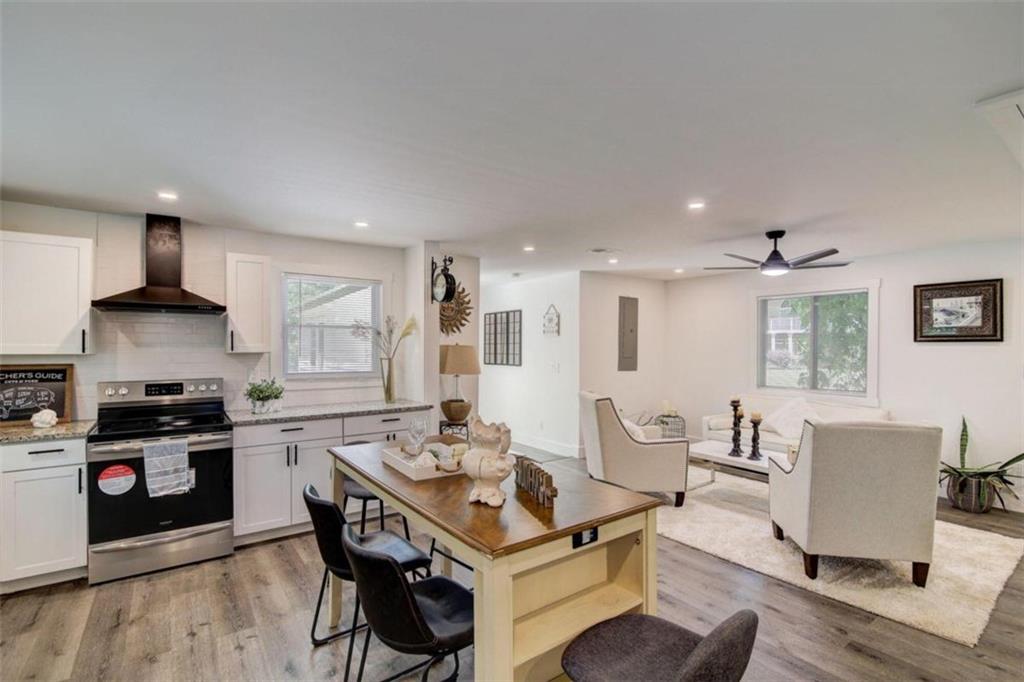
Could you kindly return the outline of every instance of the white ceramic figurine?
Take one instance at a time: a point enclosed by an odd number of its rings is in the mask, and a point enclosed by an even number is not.
[[[463,469],[470,478],[474,480],[474,486],[469,497],[470,502],[480,502],[493,507],[499,507],[505,502],[506,494],[500,489],[501,482],[510,475],[514,467],[514,458],[507,454],[511,443],[510,431],[504,423],[487,425],[477,415],[469,422],[470,448],[462,460]]]

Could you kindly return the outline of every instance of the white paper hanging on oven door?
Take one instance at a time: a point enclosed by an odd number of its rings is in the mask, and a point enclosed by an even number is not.
[[[182,440],[167,442],[144,444],[143,449],[146,480],[149,497],[155,497],[187,493],[190,489],[190,478],[187,441]]]

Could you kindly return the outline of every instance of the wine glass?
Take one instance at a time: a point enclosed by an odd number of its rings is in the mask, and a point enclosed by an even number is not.
[[[424,418],[415,418],[410,421],[408,430],[412,452],[418,455],[422,452],[422,448],[427,434],[428,426],[428,421]]]

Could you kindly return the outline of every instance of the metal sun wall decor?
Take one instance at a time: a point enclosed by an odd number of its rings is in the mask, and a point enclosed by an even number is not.
[[[451,301],[440,304],[440,330],[447,336],[459,333],[468,323],[473,309],[470,296],[461,282],[457,287],[454,296]]]
[[[560,314],[554,304],[550,304],[543,317],[543,334],[556,336],[560,335]]]

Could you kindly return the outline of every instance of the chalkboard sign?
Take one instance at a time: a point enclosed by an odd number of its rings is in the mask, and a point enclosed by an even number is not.
[[[1,365],[0,370],[0,423],[9,424],[29,422],[33,414],[45,409],[51,409],[55,411],[61,423],[70,421],[71,417],[74,384],[73,377],[74,365]]]

